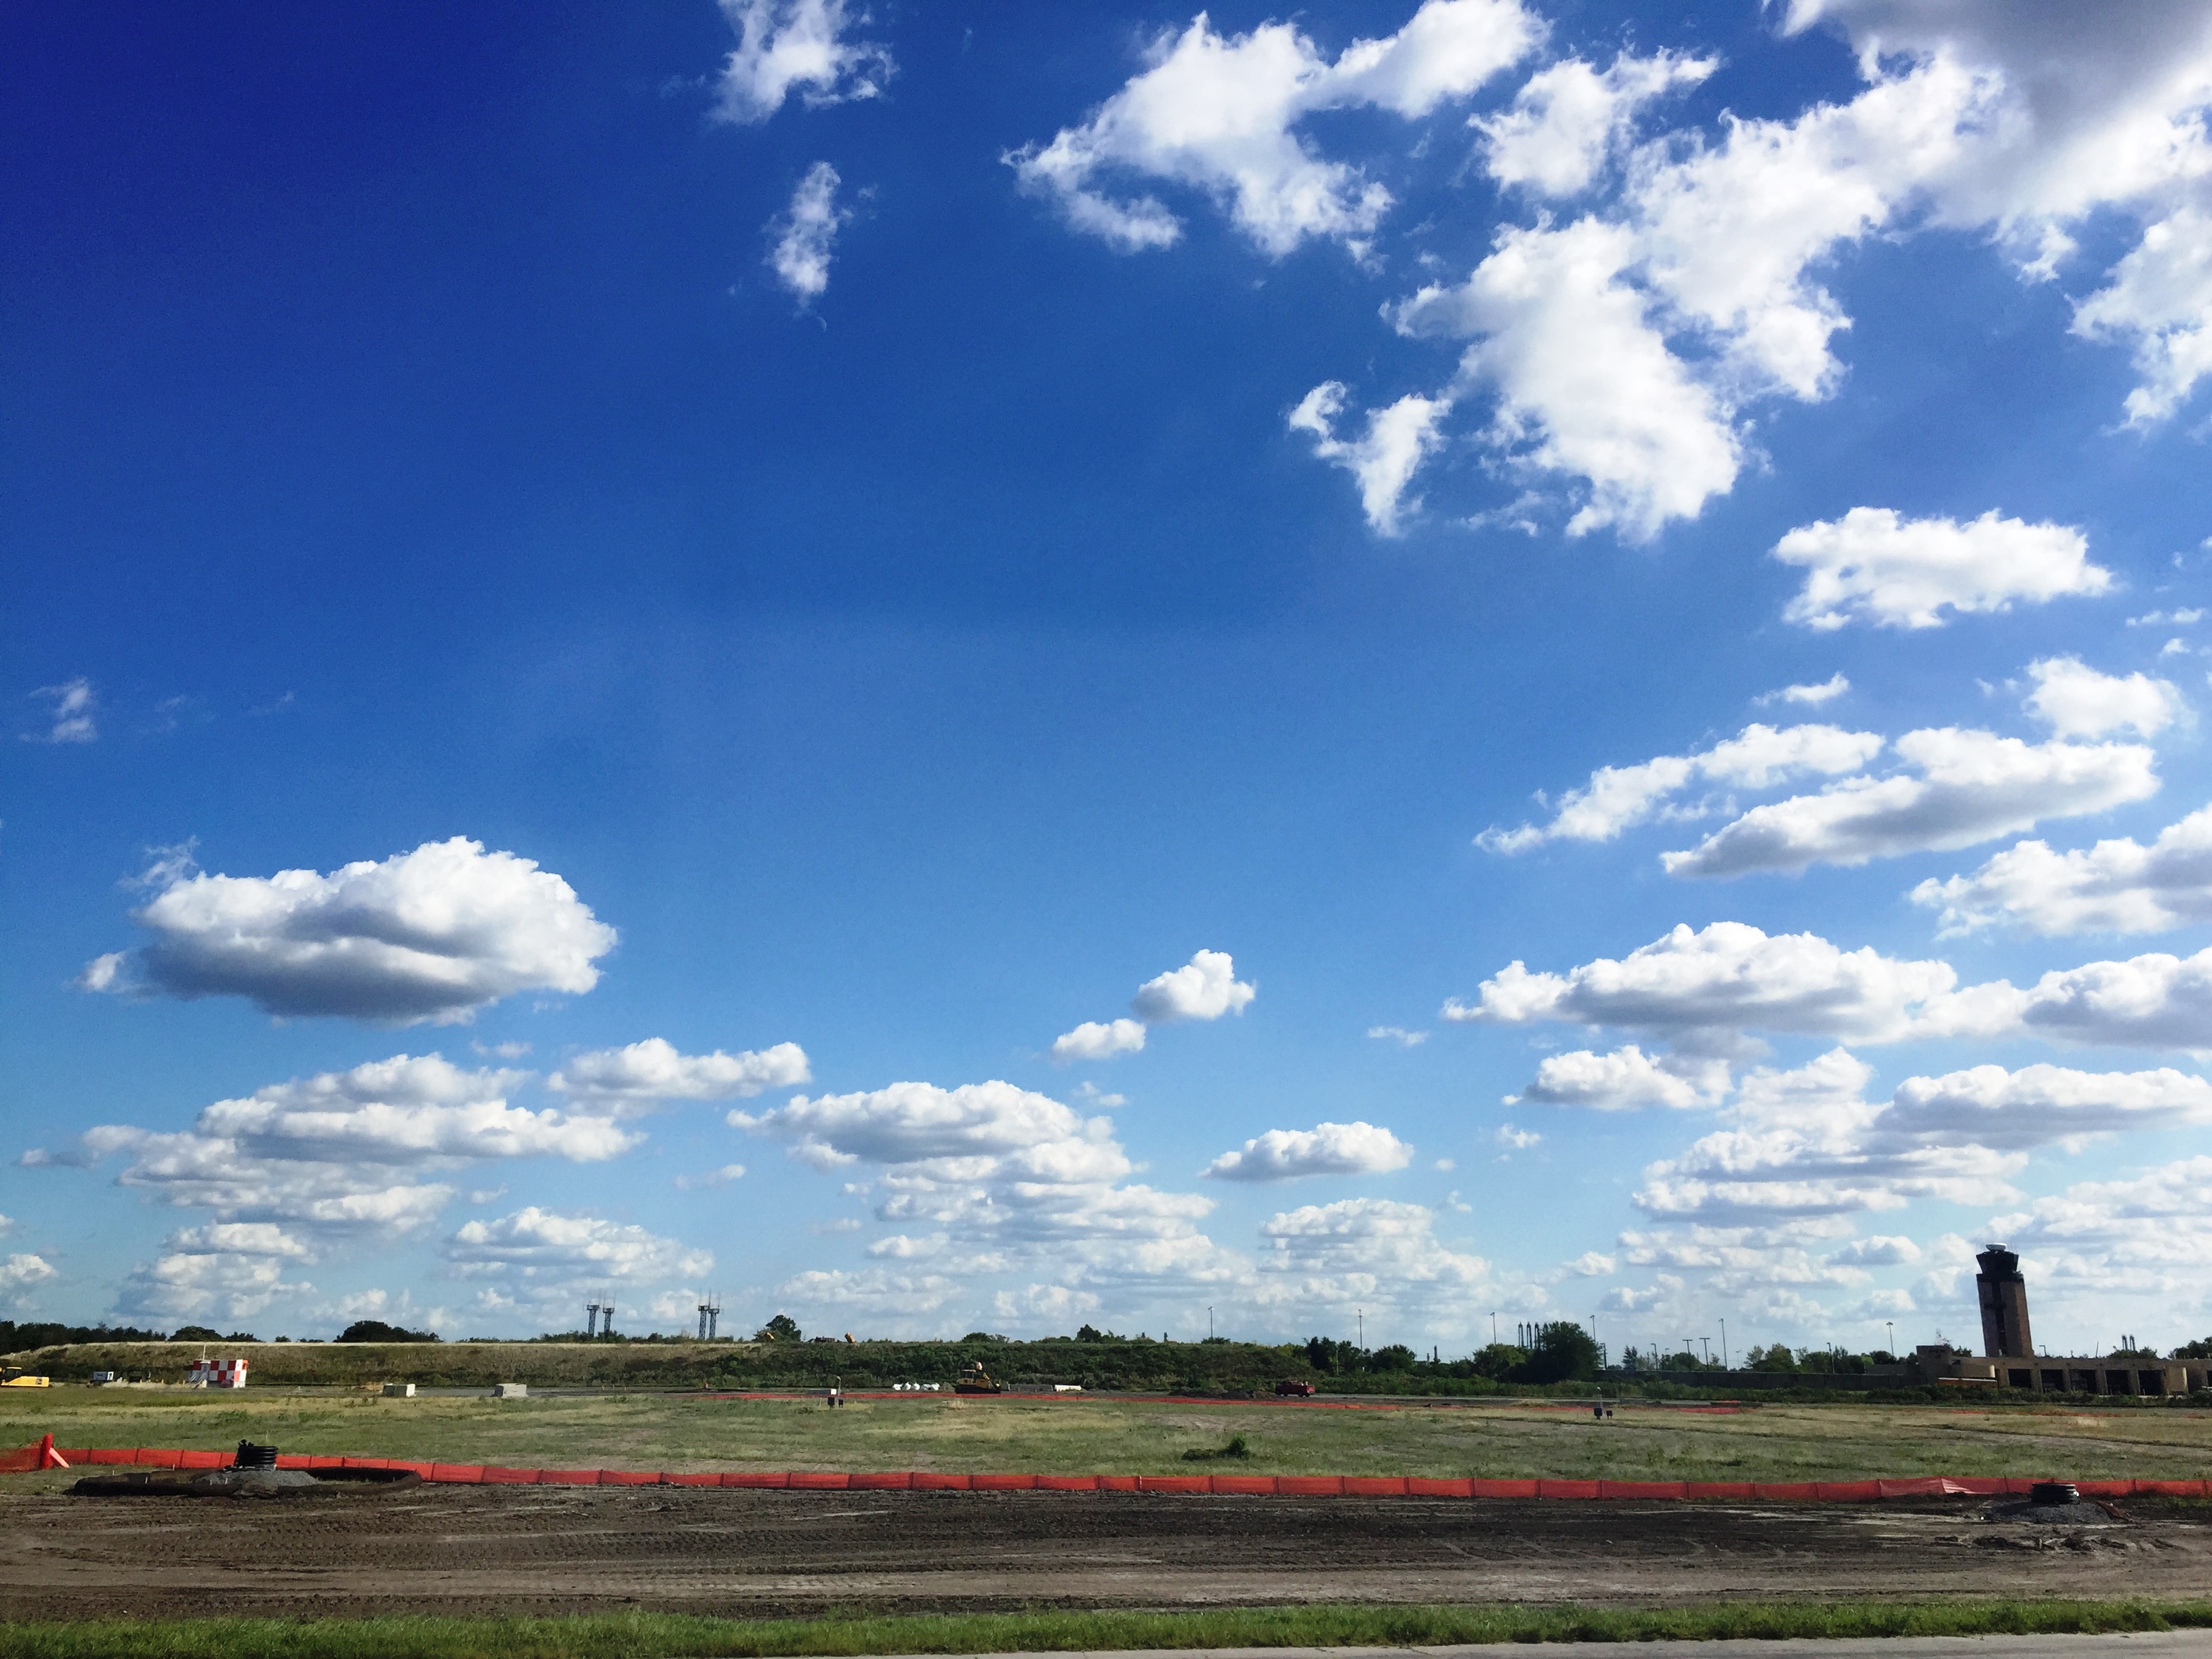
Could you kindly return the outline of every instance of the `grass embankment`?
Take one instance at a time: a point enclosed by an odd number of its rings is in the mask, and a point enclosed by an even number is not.
[[[1251,1397],[1285,1378],[1305,1379],[1334,1394],[1486,1395],[1523,1391],[1474,1376],[1465,1361],[1341,1376],[1314,1370],[1302,1345],[1052,1339],[1037,1341],[571,1342],[339,1343],[148,1342],[65,1345],[10,1355],[9,1364],[65,1381],[84,1382],[97,1370],[160,1382],[179,1382],[202,1352],[246,1358],[254,1379],[268,1384],[349,1386],[385,1379],[428,1386],[486,1387],[494,1382],[646,1389],[817,1389],[839,1377],[851,1389],[880,1389],[902,1382],[950,1383],[969,1363],[981,1362],[1001,1382],[1018,1385],[1077,1384],[1092,1389]],[[1692,1391],[1654,1382],[1651,1391],[1676,1398]],[[1590,1383],[1565,1383],[1562,1392],[1588,1394]]]
[[[1188,1472],[1183,1453],[1244,1439],[1238,1473],[1794,1481],[1933,1474],[2185,1480],[2212,1477],[2212,1413],[2151,1408],[2085,1412],[2024,1407],[1770,1407],[1711,1415],[1626,1404],[1603,1423],[1576,1411],[1486,1403],[1340,1409],[1253,1402],[1193,1405],[1103,1400],[918,1396],[854,1402],[836,1410],[809,1400],[722,1401],[650,1395],[552,1396],[512,1401],[446,1395],[397,1400],[260,1389],[227,1394],[59,1388],[0,1395],[0,1445],[21,1444],[52,1431],[62,1446],[157,1446],[222,1450],[245,1437],[295,1452],[548,1468],[1168,1474]],[[8,1490],[40,1490],[72,1476],[6,1477]]]
[[[1978,1601],[1937,1603],[1732,1604],[1674,1609],[1620,1611],[1558,1607],[1309,1607],[1162,1613],[1079,1612],[840,1617],[753,1621],[646,1613],[546,1619],[398,1618],[315,1620],[234,1619],[0,1625],[0,1659],[467,1659],[493,1652],[506,1659],[773,1659],[776,1656],[1337,1646],[1411,1647],[1453,1644],[1746,1638],[1836,1638],[2145,1632],[2212,1626],[2212,1602]]]

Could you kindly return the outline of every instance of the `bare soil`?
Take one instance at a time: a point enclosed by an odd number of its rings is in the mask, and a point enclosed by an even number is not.
[[[838,1609],[978,1611],[1031,1607],[1179,1607],[1300,1602],[1548,1602],[1641,1606],[1734,1600],[1917,1599],[1960,1596],[2197,1596],[2212,1579],[2212,1510],[2200,1503],[2131,1499],[2120,1522],[2064,1528],[1991,1518],[1986,1500],[1893,1500],[1876,1505],[1243,1498],[1137,1494],[811,1492],[732,1489],[426,1487],[295,1501],[24,1495],[12,1504],[0,1540],[0,1620],[217,1614],[550,1613],[627,1608],[755,1616]]]

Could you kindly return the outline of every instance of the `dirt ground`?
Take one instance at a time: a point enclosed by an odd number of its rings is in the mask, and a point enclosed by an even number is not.
[[[2199,1595],[2212,1579],[2212,1510],[2202,1504],[2133,1498],[2119,1523],[2055,1528],[1990,1518],[1988,1500],[1894,1500],[1873,1505],[1243,1498],[1136,1494],[814,1492],[726,1489],[422,1487],[287,1499],[18,1498],[0,1534],[0,1620],[228,1613],[553,1613],[628,1608],[754,1615],[864,1607],[886,1611],[987,1610],[1027,1606],[1164,1607],[1320,1601],[1656,1604],[1741,1599]]]

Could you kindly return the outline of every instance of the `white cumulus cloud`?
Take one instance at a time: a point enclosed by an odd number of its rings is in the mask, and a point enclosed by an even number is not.
[[[866,24],[866,13],[850,11],[843,0],[721,0],[722,13],[738,36],[738,46],[726,57],[719,86],[715,114],[721,119],[745,125],[768,121],[795,90],[810,107],[879,96],[894,68],[891,54],[881,43],[854,39],[852,31]]]
[[[2086,538],[2079,530],[2048,522],[2034,524],[2000,517],[1994,508],[1966,524],[1948,518],[1905,519],[1892,509],[1859,507],[1836,521],[1819,521],[1789,531],[1773,549],[1774,558],[1807,571],[1805,586],[1784,610],[1785,619],[1825,631],[1857,621],[1901,629],[1942,627],[1947,615],[2004,612],[2016,601],[2039,605],[2058,597],[2101,594],[2112,586],[2111,572],[2087,561]]]
[[[1989,860],[1971,874],[1924,881],[1911,890],[1914,902],[1941,910],[1942,930],[1954,934],[2007,922],[2046,936],[2090,932],[2151,933],[2212,921],[2212,807],[2207,806],[2163,830],[2148,848],[2126,837],[2100,841],[2089,849],[2057,853],[2040,840],[2022,842]]]
[[[1139,1020],[1121,1017],[1110,1022],[1086,1021],[1055,1039],[1049,1052],[1055,1061],[1101,1060],[1142,1050],[1146,1040],[1146,1026]]]
[[[1477,837],[1477,844],[1490,851],[1511,854],[1553,840],[1606,841],[1656,815],[1678,819],[1705,815],[1699,805],[1682,805],[1674,799],[1698,781],[1762,790],[1807,772],[1828,775],[1857,771],[1887,746],[1881,736],[1824,725],[1805,725],[1778,729],[1754,722],[1736,737],[1688,756],[1662,756],[1629,766],[1599,768],[1585,785],[1562,796],[1550,823],[1504,831],[1492,829]]]
[[[1547,1056],[1539,1063],[1536,1078],[1516,1099],[1557,1105],[1578,1105],[1601,1110],[1633,1109],[1649,1104],[1684,1109],[1712,1105],[1729,1086],[1728,1062],[1698,1055],[1647,1054],[1633,1043],[1606,1054],[1583,1050]]]
[[[853,215],[836,204],[841,177],[831,162],[817,161],[800,179],[785,211],[770,221],[765,230],[771,245],[766,261],[781,286],[799,301],[802,310],[827,290],[834,240]]]
[[[533,1286],[584,1285],[611,1280],[632,1283],[674,1278],[695,1278],[712,1270],[714,1255],[640,1227],[588,1215],[557,1212],[531,1206],[495,1219],[470,1221],[447,1240],[443,1255],[454,1271],[465,1277],[501,1279]]]
[[[1602,73],[1580,58],[1564,60],[1534,74],[1519,89],[1509,110],[1470,120],[1485,136],[1489,173],[1497,180],[1546,198],[1570,198],[1586,191],[1629,131],[1641,106],[1675,88],[1697,84],[1718,67],[1716,59],[1686,58],[1663,52],[1643,59],[1624,52]]]
[[[1913,772],[1847,777],[1817,793],[1753,807],[1691,849],[1662,854],[1668,873],[1684,878],[1727,878],[1758,871],[1797,872],[1820,862],[1847,866],[1922,851],[1955,849],[2024,830],[2044,819],[2091,814],[2145,799],[2159,789],[2153,750],[2139,744],[2070,743],[2059,738],[2039,745],[1982,731],[1948,727],[1913,731],[1895,740],[1896,753]]]
[[[40,688],[33,695],[50,704],[50,719],[46,732],[26,735],[33,740],[53,744],[80,744],[94,742],[98,738],[98,697],[90,682],[82,676],[58,684]]]
[[[1147,1027],[1181,1021],[1212,1021],[1231,1013],[1240,1013],[1257,996],[1255,986],[1236,980],[1233,958],[1229,953],[1200,949],[1185,966],[1161,974],[1140,986],[1130,1005],[1135,1018],[1123,1018],[1109,1022],[1085,1022],[1055,1039],[1050,1052],[1054,1061],[1101,1060],[1141,1050],[1146,1044]]]
[[[1405,491],[1420,461],[1441,442],[1439,425],[1451,406],[1449,400],[1408,393],[1386,407],[1368,411],[1364,434],[1356,439],[1338,438],[1334,424],[1342,410],[1346,389],[1340,381],[1328,381],[1310,391],[1286,419],[1291,429],[1312,434],[1315,455],[1350,471],[1358,484],[1364,512],[1371,527],[1386,537],[1399,534],[1401,512],[1418,508],[1419,500],[1405,501]]]
[[[706,1054],[687,1056],[658,1036],[623,1047],[580,1054],[547,1079],[547,1087],[593,1109],[620,1110],[669,1100],[711,1100],[753,1097],[768,1090],[804,1084],[811,1080],[810,1061],[799,1044],[786,1042],[761,1051],[745,1050],[733,1055],[719,1049]]]
[[[340,1016],[385,1024],[463,1023],[486,1005],[526,988],[584,994],[599,981],[594,960],[614,947],[616,930],[599,922],[566,881],[531,860],[459,836],[381,860],[353,862],[327,875],[300,868],[259,878],[192,872],[188,860],[167,859],[149,875],[160,890],[132,918],[155,936],[125,963],[106,956],[89,966],[79,981],[89,988],[140,988],[183,999],[239,994],[276,1016]]]
[[[1311,1130],[1270,1130],[1246,1142],[1241,1149],[1223,1153],[1201,1173],[1207,1178],[1240,1182],[1273,1182],[1322,1175],[1358,1175],[1383,1173],[1402,1169],[1410,1162],[1413,1149],[1386,1128],[1358,1120],[1350,1123],[1322,1122]]]
[[[2137,672],[2124,677],[2108,676],[2084,665],[2077,658],[2064,656],[2032,662],[2027,672],[2036,684],[2023,706],[2061,737],[2094,737],[2124,729],[2149,738],[2187,713],[2177,688]]]
[[[1392,202],[1389,191],[1351,164],[1327,158],[1297,127],[1311,115],[1331,109],[1379,108],[1412,120],[1468,94],[1535,47],[1545,27],[1515,0],[1428,0],[1395,35],[1352,42],[1332,63],[1294,23],[1266,22],[1245,34],[1221,35],[1202,12],[1181,33],[1164,33],[1151,47],[1149,64],[1078,125],[1006,155],[1024,187],[1056,201],[1073,228],[1127,252],[1170,246],[1182,237],[1182,221],[1153,194],[1109,194],[1114,178],[1190,188],[1213,199],[1247,238],[1277,258],[1312,237],[1333,238],[1362,249]]]

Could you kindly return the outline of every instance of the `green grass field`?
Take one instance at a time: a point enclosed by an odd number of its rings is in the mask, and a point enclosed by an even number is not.
[[[520,1402],[447,1395],[405,1400],[252,1389],[236,1394],[67,1388],[0,1395],[0,1444],[20,1444],[52,1431],[59,1444],[227,1449],[245,1437],[296,1452],[529,1467],[694,1470],[722,1468],[1139,1474],[1188,1472],[1184,1451],[1218,1447],[1241,1433],[1251,1450],[1238,1473],[1789,1481],[1932,1474],[2197,1480],[2212,1474],[2212,1412],[2175,1406],[2087,1411],[2010,1407],[1759,1406],[1727,1415],[1628,1404],[1602,1424],[1579,1409],[1488,1403],[1336,1409],[1249,1402],[1199,1405],[1126,1401],[927,1396],[854,1402],[834,1411],[817,1399],[720,1400],[653,1395],[537,1396]],[[5,1482],[19,1491],[55,1477],[18,1476]]]
[[[235,1619],[0,1625],[0,1659],[467,1659],[494,1652],[507,1659],[776,1659],[780,1656],[1132,1650],[1238,1647],[1407,1646],[1476,1643],[2000,1635],[2157,1631],[2212,1626],[2212,1602],[1989,1601],[1933,1603],[1745,1603],[1647,1611],[1513,1607],[1310,1607],[1178,1612],[1058,1612],[745,1620],[649,1614],[541,1619],[397,1618],[314,1620]]]

